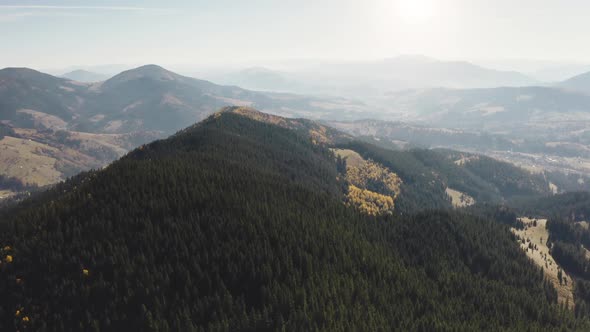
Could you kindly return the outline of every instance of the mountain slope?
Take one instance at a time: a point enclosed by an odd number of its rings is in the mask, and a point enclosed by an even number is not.
[[[590,72],[587,72],[570,78],[558,84],[559,86],[564,88],[582,92],[586,93],[590,92]]]
[[[404,151],[395,151],[359,141],[352,141],[338,146],[356,151],[363,157],[381,164],[399,176],[403,182],[399,196],[396,211],[404,214],[411,213],[425,209],[441,209],[450,208],[451,202],[446,190],[450,189],[458,191],[474,198],[477,203],[484,204],[493,204],[504,203],[519,198],[526,198],[539,197],[550,194],[550,184],[542,175],[534,174],[510,164],[482,156],[448,150],[435,150],[415,149]]]
[[[18,126],[27,126],[27,121],[26,117],[20,117],[17,111],[27,109],[40,111],[49,115],[56,116],[66,121],[72,120],[76,109],[84,102],[80,98],[80,94],[83,94],[86,88],[82,85],[77,84],[77,83],[25,68],[5,68],[0,71],[0,120],[9,120]]]
[[[553,128],[562,128],[567,125],[569,129],[574,129],[577,124],[584,125],[590,118],[590,96],[572,91],[548,87],[522,87],[515,88],[469,89],[464,90],[440,89],[411,90],[391,93],[383,102],[393,109],[405,114],[409,120],[418,120],[447,127],[458,128],[485,129],[492,131],[521,130],[525,127],[527,132],[537,134],[541,131]],[[575,121],[584,121],[580,123]]]
[[[528,261],[505,227],[494,222],[458,213],[438,212],[424,213],[402,219],[394,217],[371,218],[343,205],[335,156],[323,145],[313,144],[310,135],[225,111],[167,139],[143,146],[105,169],[81,175],[6,212],[0,225],[2,260],[0,270],[0,329],[9,331],[29,328],[35,330],[366,330],[471,330],[583,328],[571,315],[555,306],[555,289],[543,282],[542,273]]]

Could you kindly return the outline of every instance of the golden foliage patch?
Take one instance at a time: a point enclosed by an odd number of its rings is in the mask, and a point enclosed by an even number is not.
[[[394,201],[392,197],[384,195],[365,189],[359,188],[351,184],[348,189],[347,204],[355,206],[365,213],[371,215],[377,215],[393,211],[394,205]]]
[[[352,150],[334,149],[335,154],[346,160],[346,173],[345,177],[348,184],[348,191],[346,199],[346,203],[350,206],[354,206],[358,208],[363,212],[372,215],[377,215],[394,212],[395,200],[399,194],[402,181],[396,174],[390,171],[385,167],[371,160],[365,160],[359,154]]]

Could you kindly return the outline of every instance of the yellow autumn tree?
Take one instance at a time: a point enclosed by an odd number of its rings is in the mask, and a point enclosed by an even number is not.
[[[347,205],[358,207],[361,211],[370,215],[378,215],[392,211],[394,206],[394,201],[392,197],[380,194],[366,189],[362,189],[350,184],[347,197]]]

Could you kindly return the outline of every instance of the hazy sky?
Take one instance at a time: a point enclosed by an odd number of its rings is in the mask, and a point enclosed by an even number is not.
[[[23,0],[0,0],[0,66],[59,67],[82,64],[88,65],[114,63],[202,64],[308,58],[333,59],[378,59],[403,54],[422,54],[445,59],[546,59],[590,62],[590,46],[587,35],[590,30],[590,1],[584,0],[296,0],[122,0],[84,1],[62,0],[31,1]]]

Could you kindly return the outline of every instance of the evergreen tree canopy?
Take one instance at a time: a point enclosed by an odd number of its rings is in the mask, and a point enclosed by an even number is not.
[[[427,331],[588,329],[590,325],[557,306],[555,289],[544,280],[543,273],[525,257],[506,225],[462,212],[429,211],[401,216],[371,217],[343,204],[343,190],[338,178],[336,158],[326,147],[312,143],[307,135],[224,111],[167,139],[143,146],[102,170],[81,174],[4,212],[0,225],[0,331],[32,330],[191,331],[319,330],[332,331],[422,330]],[[432,208],[448,206],[443,200],[432,200]]]

